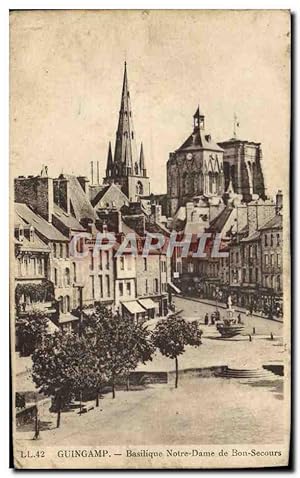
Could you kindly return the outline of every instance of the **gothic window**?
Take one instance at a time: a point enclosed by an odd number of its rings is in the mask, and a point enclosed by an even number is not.
[[[139,195],[143,195],[143,186],[141,182],[139,180],[136,185],[136,194]]]
[[[135,166],[135,174],[138,175],[138,164],[136,161]]]

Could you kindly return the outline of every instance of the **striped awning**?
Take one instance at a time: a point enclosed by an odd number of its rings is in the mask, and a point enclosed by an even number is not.
[[[147,299],[139,299],[139,304],[141,304],[144,309],[150,310],[155,308],[158,307],[158,304],[151,299],[149,298],[145,298]]]
[[[137,301],[129,301],[127,302],[123,302],[122,305],[132,314],[144,313],[145,311]]]

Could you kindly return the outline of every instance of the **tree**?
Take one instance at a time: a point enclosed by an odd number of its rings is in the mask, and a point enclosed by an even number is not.
[[[19,342],[19,346],[21,350],[23,355],[28,355],[32,354],[35,349],[37,344],[41,342],[43,335],[45,335],[47,331],[48,325],[48,319],[42,311],[38,310],[34,310],[24,315],[16,317],[16,333],[18,337]]]
[[[42,393],[53,398],[57,414],[57,429],[60,425],[61,415],[61,411],[64,406],[70,403],[76,392],[81,394],[84,389],[92,384],[93,369],[91,365],[93,363],[92,350],[89,342],[85,339],[72,332],[66,333],[59,331],[51,335],[49,334],[45,335],[40,345],[34,352],[32,356],[33,365],[32,372],[32,376],[34,381]]]
[[[152,339],[154,346],[158,348],[163,355],[172,359],[175,359],[175,368],[176,372],[175,385],[176,389],[178,386],[178,356],[184,353],[186,345],[198,347],[197,346],[201,345],[201,340],[202,332],[199,328],[198,321],[188,322],[183,319],[183,318],[172,315],[167,318],[157,322],[156,326],[152,334]]]
[[[99,307],[86,325],[84,334],[89,334],[95,337],[95,350],[98,360],[99,366],[103,373],[110,380],[112,387],[112,395],[115,399],[115,387],[117,378],[121,377],[128,377],[130,372],[136,368],[139,362],[145,362],[151,359],[154,350],[148,330],[140,324],[136,324],[133,320],[125,316],[119,314],[113,315],[111,311],[103,307]]]

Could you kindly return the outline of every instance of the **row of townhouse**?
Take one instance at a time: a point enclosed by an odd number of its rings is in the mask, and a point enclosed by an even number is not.
[[[138,255],[127,254],[116,257],[116,250],[129,233],[135,235],[141,242],[147,232],[156,230],[165,235],[169,233],[143,212],[140,205],[130,205],[124,201],[118,202],[117,194],[123,194],[115,185],[111,185],[111,195],[117,200],[110,203],[92,205],[83,180],[74,176],[63,175],[55,179],[42,175],[34,177],[20,177],[15,180],[15,195],[14,216],[15,266],[13,273],[15,288],[15,306],[17,314],[25,314],[36,308],[44,310],[57,325],[65,329],[76,326],[82,313],[89,314],[97,303],[103,303],[137,320],[167,314],[170,297],[170,262],[163,251],[152,251],[147,257],[143,257],[140,250]],[[115,233],[116,244],[108,249],[95,247],[96,234]]]
[[[258,310],[266,314],[272,313],[280,315],[282,311],[283,274],[282,239],[282,193],[279,191],[276,197],[276,202],[269,200],[258,200],[245,204],[232,205],[228,203],[221,211],[202,232],[210,233],[212,239],[208,245],[206,257],[193,257],[191,253],[187,258],[181,257],[178,249],[176,265],[173,263],[173,277],[177,284],[185,293],[217,300],[227,301],[229,294],[234,303],[252,310]],[[217,235],[220,239],[219,250],[223,257],[212,257],[210,245]],[[199,239],[195,237],[191,249],[197,250]]]

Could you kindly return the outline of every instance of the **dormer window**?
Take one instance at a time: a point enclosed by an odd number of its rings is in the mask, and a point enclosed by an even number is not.
[[[23,241],[24,239],[24,229],[22,225],[19,225],[18,232],[18,239],[19,241]]]
[[[31,225],[30,228],[29,232],[30,240],[30,241],[34,241],[34,229]]]

